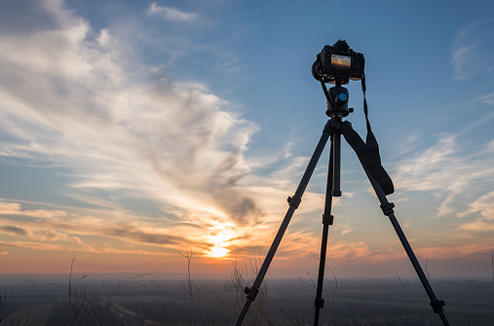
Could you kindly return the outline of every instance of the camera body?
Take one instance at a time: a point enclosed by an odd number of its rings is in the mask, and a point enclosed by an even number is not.
[[[316,60],[312,66],[312,73],[315,79],[321,82],[335,84],[348,84],[350,79],[356,81],[361,80],[364,76],[364,70],[365,60],[363,54],[353,51],[344,40],[339,40],[332,46],[326,45],[317,56]]]

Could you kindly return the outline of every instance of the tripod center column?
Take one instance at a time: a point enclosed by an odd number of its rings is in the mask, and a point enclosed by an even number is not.
[[[331,144],[332,148],[332,169],[333,167],[332,176],[332,188],[331,195],[334,197],[340,197],[342,194],[340,187],[341,163],[341,117],[333,117],[331,122],[332,122],[333,131]]]

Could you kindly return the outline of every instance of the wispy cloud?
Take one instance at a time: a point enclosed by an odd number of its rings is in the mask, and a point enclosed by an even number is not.
[[[463,44],[456,47],[453,51],[451,63],[452,63],[454,75],[454,80],[459,80],[468,78],[476,72],[478,68],[474,68],[476,65],[475,61],[479,48],[478,44],[474,43],[472,44]]]
[[[13,235],[27,236],[27,232],[25,229],[15,226],[1,226],[0,229],[0,233],[15,234]]]
[[[177,9],[166,7],[160,6],[154,1],[150,6],[148,12],[152,15],[156,15],[161,16],[169,20],[179,22],[186,22],[193,21],[197,19],[198,15],[197,13],[191,13],[183,12]]]
[[[173,248],[178,250],[187,244],[192,247],[197,246],[189,238],[177,235],[176,229],[160,227],[141,221],[133,221],[123,216],[115,216],[115,212],[94,211],[78,209],[78,213],[65,212],[61,215],[59,209],[53,214],[49,214],[50,210],[35,210],[23,209],[20,203],[12,203],[0,202],[0,206],[5,215],[0,218],[0,233],[27,239],[41,243],[52,242],[57,242],[60,248],[64,246],[80,251],[99,252],[94,242],[85,242],[88,237],[98,236],[102,239],[109,238],[119,239],[127,243],[138,245],[137,250],[147,243],[156,246],[155,251],[166,248]],[[44,251],[44,246],[34,247]],[[89,215],[95,212],[98,216]],[[16,239],[13,243],[19,245]],[[87,214],[80,215],[81,211]],[[20,222],[19,217],[23,217]]]
[[[490,248],[484,248],[484,252],[491,254],[493,246],[491,235],[494,230],[494,191],[491,191],[469,204],[469,208],[457,215],[462,218],[463,222],[459,227],[460,230],[473,233],[479,235],[484,235],[489,239],[491,239]],[[475,219],[467,218],[474,215]]]
[[[101,37],[91,40],[89,36],[90,27],[84,21],[71,17],[69,12],[63,12],[65,25],[58,29],[41,31],[26,35],[0,36],[0,43],[3,50],[1,62],[3,81],[1,86],[3,114],[7,119],[2,129],[11,136],[12,141],[3,143],[4,152],[72,169],[77,172],[73,188],[134,189],[176,206],[207,206],[206,202],[215,198],[215,202],[223,202],[225,212],[240,220],[249,200],[241,194],[238,200],[233,199],[235,191],[230,190],[219,196],[224,189],[233,188],[249,167],[244,164],[243,154],[251,135],[257,128],[254,124],[222,109],[227,103],[197,84],[177,84],[163,77],[159,82],[147,83],[132,83],[133,72],[124,70],[124,63],[114,59],[122,56],[115,48],[106,48],[100,43]],[[210,193],[200,200],[196,193]],[[112,37],[105,31],[105,39]]]
[[[490,21],[477,21],[468,25],[458,32],[454,41],[453,44],[451,64],[453,68],[453,80],[465,80],[485,71],[492,71],[492,68],[494,61],[491,55],[485,50],[487,45],[493,42],[493,36],[489,32],[492,28],[488,27],[493,23]]]
[[[87,22],[75,16],[58,1],[44,1],[44,8],[57,24],[9,35],[0,33],[0,128],[5,136],[0,139],[0,154],[14,162],[21,159],[57,171],[62,168],[71,183],[59,191],[64,195],[106,209],[89,212],[81,208],[24,210],[18,201],[0,203],[4,218],[0,229],[3,233],[38,241],[59,241],[69,243],[78,250],[92,250],[103,241],[89,242],[89,236],[117,239],[141,246],[135,250],[146,250],[142,246],[160,246],[154,250],[176,250],[189,246],[204,254],[221,239],[222,245],[240,249],[252,241],[264,244],[286,208],[287,181],[294,178],[286,171],[299,170],[307,158],[287,160],[287,168],[267,177],[259,178],[251,173],[262,162],[273,162],[272,158],[246,159],[245,154],[252,135],[258,129],[257,125],[228,110],[229,103],[211,92],[203,85],[194,82],[182,83],[175,82],[159,69],[135,62],[136,56],[122,50],[119,39],[108,30],[94,31]],[[162,215],[151,222],[124,204],[128,199],[152,201]],[[301,213],[320,207],[321,195],[307,192]],[[188,19],[195,17],[164,9],[154,4],[153,10]],[[264,224],[254,235],[250,229],[260,222]],[[15,224],[12,217],[32,217]],[[273,195],[282,199],[273,206]]]
[[[479,99],[480,102],[486,104],[490,105],[494,105],[494,92],[491,93],[483,96],[482,95]]]
[[[443,198],[442,202],[438,208],[437,216],[452,215],[463,215],[474,210],[465,211],[466,207],[461,208],[457,205],[465,205],[465,201],[458,199],[472,196],[478,196],[483,199],[482,194],[489,190],[494,180],[494,168],[490,162],[492,151],[490,143],[477,146],[473,148],[465,144],[461,143],[459,135],[445,135],[440,136],[437,142],[425,150],[417,153],[416,157],[407,156],[405,160],[397,164],[396,171],[394,178],[399,189],[417,191],[433,191],[436,198]]]

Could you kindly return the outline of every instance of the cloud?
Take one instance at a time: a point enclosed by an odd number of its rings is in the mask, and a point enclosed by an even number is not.
[[[494,168],[490,162],[492,151],[490,142],[473,148],[459,142],[461,132],[457,135],[447,134],[440,136],[436,143],[424,150],[416,153],[415,157],[407,156],[405,160],[396,164],[394,178],[398,189],[416,191],[433,191],[436,198],[443,198],[438,210],[438,216],[453,214],[460,216],[468,214],[459,206],[466,203],[459,198],[481,198],[494,182]],[[475,212],[471,208],[468,213]]]
[[[253,242],[258,247],[269,243],[287,208],[286,197],[292,193],[308,161],[307,157],[286,157],[284,150],[258,158],[245,156],[251,137],[259,129],[255,123],[230,110],[230,103],[209,91],[206,86],[195,82],[176,82],[166,71],[139,61],[139,57],[109,29],[94,30],[89,23],[65,8],[61,1],[42,1],[35,3],[51,23],[44,24],[36,19],[36,28],[0,33],[0,155],[17,163],[45,167],[49,173],[63,173],[69,183],[57,190],[60,194],[88,204],[82,207],[63,207],[42,203],[29,203],[27,210],[18,199],[0,202],[2,232],[18,237],[9,244],[34,249],[90,251],[168,253],[189,248],[204,255],[217,244],[217,236],[222,235],[222,245],[231,248],[231,254],[250,254],[246,250]],[[307,192],[297,214],[303,214],[322,207],[323,195]],[[281,168],[269,175],[259,176],[254,171],[270,164],[278,164]],[[153,5],[155,12],[190,19],[195,17]],[[133,202],[151,202],[153,214],[134,208]],[[313,250],[311,246],[301,246],[297,252],[304,255]]]
[[[459,227],[463,230],[479,232],[488,232],[490,233],[494,231],[494,226],[493,222],[489,223],[482,219],[478,219],[472,222],[466,223]]]
[[[453,80],[466,80],[474,76],[485,72],[492,71],[492,67],[494,61],[486,48],[493,40],[492,34],[488,32],[493,29],[489,26],[493,23],[489,21],[476,21],[466,26],[458,32],[454,41],[453,44],[451,64],[453,68]]]
[[[459,46],[453,50],[452,61],[453,68],[454,74],[454,80],[468,79],[474,72],[472,69],[476,55],[479,49],[477,44],[471,44],[469,45]]]
[[[119,39],[107,29],[96,31],[85,21],[64,8],[61,1],[43,1],[38,3],[51,19],[51,24],[40,24],[38,28],[22,30],[15,33],[0,33],[0,128],[0,154],[4,157],[63,172],[70,181],[66,188],[60,189],[62,195],[112,210],[110,216],[102,211],[85,214],[81,208],[23,210],[18,202],[0,203],[1,212],[6,215],[27,216],[36,219],[23,222],[22,228],[41,241],[78,241],[72,236],[95,235],[175,248],[186,241],[195,246],[206,248],[204,229],[216,223],[237,225],[237,238],[248,230],[240,228],[257,224],[266,213],[266,208],[259,205],[258,198],[273,189],[266,189],[262,195],[254,191],[244,178],[252,169],[244,155],[251,137],[258,129],[256,124],[227,109],[230,103],[210,92],[203,84],[191,82],[175,82],[165,71],[135,61],[137,56],[122,48]],[[158,220],[169,229],[157,232],[156,225],[147,225],[129,208],[121,208],[127,199],[152,201],[161,214]],[[99,216],[107,216],[111,223],[99,223]],[[15,232],[11,225],[6,225],[3,231]],[[170,16],[179,12],[166,11]],[[154,10],[163,9],[155,5]],[[185,15],[181,19],[194,17]]]
[[[9,213],[0,217],[0,233],[8,234],[13,239],[4,241],[0,246],[5,246],[38,250],[68,250],[77,252],[164,255],[174,254],[188,248],[201,255],[208,255],[213,247],[227,248],[235,257],[241,257],[254,255],[271,240],[276,229],[272,222],[266,221],[255,228],[255,232],[249,227],[236,226],[232,223],[212,222],[205,220],[202,225],[190,222],[151,221],[146,219],[138,219],[134,216],[116,216],[115,212],[77,209],[78,213],[49,214],[50,209],[40,210],[23,209],[21,203],[6,203],[0,201],[0,207],[10,207]],[[318,239],[305,231],[289,231],[279,255],[304,258],[318,247]],[[279,224],[279,215],[274,224]]]
[[[51,244],[36,242],[19,241],[15,241],[11,243],[6,243],[0,242],[0,246],[4,246],[16,248],[26,248],[34,250],[41,250],[58,251],[63,250],[63,247],[57,244]]]
[[[0,232],[8,234],[11,234],[23,236],[27,236],[27,231],[24,229],[19,227],[13,226],[1,226],[0,228]]]
[[[197,13],[188,13],[172,8],[160,6],[155,2],[150,5],[148,12],[152,15],[156,15],[161,16],[168,20],[179,22],[186,22],[193,21],[197,19],[198,15]]]
[[[483,96],[482,95],[479,99],[480,102],[486,104],[490,105],[494,105],[494,92],[491,93]]]
[[[457,228],[462,231],[467,231],[475,234],[480,235],[484,234],[488,236],[494,231],[494,191],[492,191],[480,197],[476,200],[470,203],[468,208],[462,212],[457,215],[464,220],[462,224]],[[479,215],[481,216],[472,220],[467,217],[477,216]],[[492,242],[490,248],[492,252]]]
[[[193,242],[188,238],[175,234],[175,231],[155,227],[143,221],[137,225],[125,219],[118,219],[102,212],[98,212],[99,217],[66,213],[60,214],[58,209],[56,214],[47,214],[48,210],[24,210],[19,203],[8,203],[0,202],[0,207],[11,207],[7,214],[0,218],[0,232],[6,234],[26,237],[44,243],[48,241],[64,243],[69,242],[71,247],[75,246],[80,250],[98,251],[93,247],[82,240],[88,236],[99,236],[105,238],[121,239],[128,243],[134,243],[138,245],[149,244],[161,247],[170,247],[178,249],[187,243],[191,246],[195,246]],[[10,225],[13,222],[20,223],[17,218],[21,216],[33,218],[22,220],[22,227]],[[112,223],[108,223],[111,219]]]
[[[463,217],[473,213],[480,212],[482,217],[488,220],[494,220],[494,191],[492,191],[482,196],[475,201],[469,204],[469,207],[470,208],[459,214],[460,217]]]
[[[61,210],[53,209],[55,210],[48,210],[38,209],[34,210],[22,211],[22,207],[20,203],[16,203],[0,202],[0,212],[5,215],[17,215],[21,214],[25,216],[44,218],[67,218],[67,213]]]
[[[484,259],[492,254],[493,243],[492,239],[487,239],[464,244],[456,243],[439,247],[431,246],[415,250],[418,256],[429,259],[437,260],[450,259],[458,259],[458,257],[464,257],[467,259],[471,259],[475,257],[481,257]],[[488,229],[484,230],[487,232],[492,232],[493,228],[491,224]],[[467,227],[462,230],[468,230],[471,228]]]
[[[149,77],[143,76],[134,83],[135,71],[129,70],[117,46],[111,47],[112,37],[106,29],[95,34],[87,23],[50,2],[48,7],[61,23],[56,29],[47,29],[15,36],[5,35],[0,36],[2,55],[0,62],[2,73],[0,89],[3,120],[2,129],[9,137],[1,145],[3,155],[16,158],[22,157],[51,166],[67,168],[74,174],[73,189],[126,189],[130,193],[149,196],[173,212],[173,207],[188,210],[202,211],[206,214],[242,221],[248,216],[254,217],[262,212],[248,196],[236,190],[235,186],[249,170],[243,155],[251,136],[257,129],[255,124],[223,109],[229,103],[210,93],[203,85],[191,83],[175,83],[164,75],[156,81],[142,82]]]

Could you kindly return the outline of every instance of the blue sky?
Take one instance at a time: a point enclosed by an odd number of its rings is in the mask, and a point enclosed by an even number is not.
[[[0,28],[0,249],[3,272],[61,272],[75,255],[83,272],[180,272],[186,267],[180,252],[193,251],[198,269],[207,276],[228,273],[233,259],[245,261],[263,257],[286,210],[286,197],[293,194],[325,124],[325,98],[310,69],[322,47],[343,38],[354,50],[364,53],[371,124],[381,147],[382,162],[395,182],[396,193],[389,197],[397,206],[397,214],[418,255],[435,277],[489,277],[494,244],[494,167],[494,133],[492,129],[494,110],[493,4],[488,1],[417,1],[411,2],[325,1],[68,1],[49,0],[2,3]],[[345,143],[342,150],[342,197],[335,205],[328,260],[336,275],[386,277],[414,274],[390,225],[383,215],[354,154]],[[316,271],[327,160],[325,153],[274,261],[272,276],[297,276]],[[348,117],[358,132],[365,133],[360,82],[347,85],[355,112]]]

